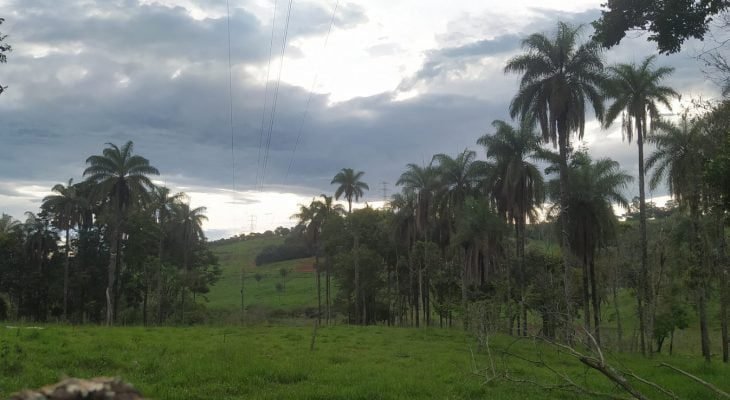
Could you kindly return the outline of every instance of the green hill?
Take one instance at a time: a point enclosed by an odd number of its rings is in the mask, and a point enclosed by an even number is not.
[[[256,267],[254,260],[257,254],[265,247],[283,243],[283,239],[278,237],[269,237],[231,243],[213,245],[212,250],[219,257],[222,273],[220,279],[206,296],[209,301],[206,305],[209,310],[220,313],[228,312],[237,314],[241,308],[241,274],[243,270],[244,303],[247,311],[262,310],[268,313],[278,310],[289,313],[317,306],[315,275],[312,270],[313,259],[302,259],[279,262]],[[277,291],[277,283],[283,283],[284,291]],[[280,271],[283,268],[287,270],[286,276],[282,278]]]

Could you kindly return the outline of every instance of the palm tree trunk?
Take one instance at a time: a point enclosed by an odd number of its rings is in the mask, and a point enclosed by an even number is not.
[[[162,305],[163,303],[163,280],[162,276],[163,262],[164,238],[160,237],[158,245],[158,257],[157,280],[157,324],[161,326],[163,317],[162,313],[163,309]]]
[[[730,271],[728,268],[728,261],[726,257],[725,220],[724,211],[720,211],[721,215],[717,217],[719,245],[720,275],[720,308],[721,330],[721,334],[723,358],[723,363],[728,363],[730,356],[728,347],[730,344],[730,340],[728,337],[728,304],[730,301],[730,294],[729,279]]]
[[[617,349],[620,353],[622,350],[623,330],[619,308],[618,301],[618,268],[617,263],[614,262],[614,269],[613,286],[612,290],[614,307],[616,315],[617,327]]]
[[[582,273],[583,291],[584,313],[584,327],[586,332],[590,332],[591,325],[590,310],[589,282],[588,252],[587,239],[587,233],[584,228],[583,235],[583,252]]]
[[[519,268],[520,270],[520,303],[522,318],[522,336],[527,336],[527,318],[526,295],[526,281],[525,258],[525,243],[526,239],[525,237],[526,223],[524,215],[521,215],[518,221],[517,243]]]
[[[707,280],[702,253],[702,249],[700,235],[700,225],[699,196],[694,193],[690,199],[690,212],[692,231],[692,247],[693,267],[698,278],[698,305],[701,339],[701,346],[702,354],[706,361],[710,362],[711,355],[706,303],[707,301]]]
[[[361,298],[359,276],[359,240],[359,236],[356,232],[354,240],[354,259],[355,281],[355,321],[359,322],[361,318],[359,310]]]
[[[118,247],[119,237],[119,225],[117,221],[114,227],[111,237],[110,250],[110,257],[108,269],[108,283],[105,295],[106,295],[106,304],[107,308],[106,313],[106,326],[112,326],[114,322],[114,288],[115,284],[116,270],[119,246]]]
[[[593,307],[594,329],[594,336],[599,346],[601,344],[600,333],[600,301],[597,290],[597,286],[595,268],[595,257],[591,255],[588,265],[589,269],[591,288],[591,292]]]
[[[640,215],[640,237],[641,259],[641,274],[640,291],[639,296],[642,296],[644,300],[643,305],[644,310],[639,310],[640,318],[645,319],[640,325],[642,329],[641,334],[648,338],[653,338],[653,312],[646,312],[653,309],[652,304],[653,300],[651,290],[648,269],[647,236],[645,185],[644,181],[645,177],[643,143],[643,139],[646,123],[645,116],[637,119],[637,139],[639,163],[639,185]],[[652,354],[652,346],[648,346],[649,354]]]
[[[65,245],[65,257],[64,272],[63,295],[63,320],[68,322],[68,313],[67,315],[68,307],[69,279],[70,261],[69,257],[70,249],[70,226],[66,226]]]
[[[318,309],[317,320],[318,324],[321,324],[322,309],[321,294],[321,272],[319,262],[319,255],[315,245],[315,261],[316,277],[317,295]]]
[[[325,287],[326,317],[326,322],[329,326],[331,316],[330,313],[330,260],[329,255],[326,259],[325,270]]]
[[[461,283],[463,319],[463,326],[464,330],[468,330],[468,313],[467,290],[467,270],[469,266],[470,260],[469,261],[470,256],[468,251],[465,246],[463,249],[463,266],[461,274]]]
[[[569,217],[567,200],[569,195],[568,142],[568,137],[569,133],[564,120],[558,123],[558,134],[560,161],[560,176],[559,180],[561,205],[560,206],[561,230],[561,244],[563,263],[563,276],[565,311],[564,324],[566,339],[570,343],[572,336],[571,326],[572,324],[571,285],[571,267],[570,256],[571,252],[569,243],[568,222]]]

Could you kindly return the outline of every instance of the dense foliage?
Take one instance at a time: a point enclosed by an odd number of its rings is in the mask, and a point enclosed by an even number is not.
[[[101,155],[89,157],[84,182],[56,185],[44,200],[38,214],[26,212],[26,220],[21,222],[4,213],[0,221],[0,318],[25,319],[37,321],[62,320],[74,322],[139,323],[158,322],[186,322],[195,317],[195,309],[185,310],[185,302],[192,304],[196,295],[205,294],[218,277],[218,262],[209,249],[201,228],[205,208],[190,208],[183,193],[171,194],[167,188],[155,186],[148,177],[158,172],[144,157],[133,154],[132,142],[120,147],[110,144]]]

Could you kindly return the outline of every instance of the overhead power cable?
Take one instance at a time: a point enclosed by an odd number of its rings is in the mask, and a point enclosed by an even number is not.
[[[275,28],[277,9],[277,0],[274,0],[273,14],[272,18],[271,29],[269,55],[266,76],[266,81],[264,95],[264,100],[262,112],[260,133],[258,149],[258,153],[256,177],[256,185],[258,188],[261,178],[262,156],[265,128],[265,120],[267,108],[270,74],[272,60]]]
[[[288,179],[302,135],[304,124],[308,115],[311,102],[319,77],[319,73],[326,51],[329,39],[334,23],[340,0],[337,0],[334,7],[329,26],[325,39],[323,49],[323,57],[317,67],[306,103],[304,111],[301,118],[295,143],[285,177],[285,180]]]
[[[277,107],[278,97],[284,61],[284,57],[287,44],[289,25],[293,0],[290,0],[289,2],[282,41],[279,70],[273,96],[271,116],[269,126],[268,135],[265,148],[261,178],[261,183],[260,190],[263,189],[269,157],[275,119]]]

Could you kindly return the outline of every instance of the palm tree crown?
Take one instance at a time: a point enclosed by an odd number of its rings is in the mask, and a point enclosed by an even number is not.
[[[603,65],[600,47],[595,42],[589,41],[578,46],[577,41],[580,35],[581,29],[559,21],[556,37],[552,40],[540,33],[533,34],[523,40],[522,45],[528,52],[510,59],[505,68],[505,72],[522,73],[519,90],[510,105],[511,117],[519,116],[538,119],[544,140],[550,140],[554,143],[564,134],[567,145],[567,135],[571,132],[576,132],[582,138],[585,127],[585,108],[586,102],[591,104],[597,117],[602,120],[603,112],[603,98],[599,89],[604,79],[602,71]]]
[[[369,190],[369,186],[364,182],[360,180],[365,173],[362,171],[354,172],[354,170],[350,168],[343,168],[340,172],[335,175],[330,184],[337,184],[339,185],[335,192],[335,198],[338,199],[344,195],[348,202],[348,212],[352,212],[352,203],[353,199],[357,201],[364,196],[364,191]]]

